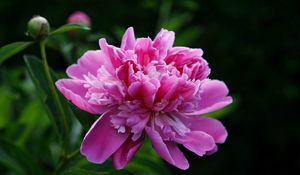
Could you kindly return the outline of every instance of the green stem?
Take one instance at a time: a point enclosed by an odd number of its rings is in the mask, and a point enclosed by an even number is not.
[[[66,154],[66,149],[68,145],[69,139],[69,135],[68,137],[69,132],[69,128],[67,120],[67,117],[63,108],[62,104],[55,87],[54,84],[47,61],[46,53],[45,48],[45,41],[43,40],[39,42],[40,47],[41,55],[43,61],[43,65],[46,76],[51,93],[53,98],[54,98],[55,104],[57,106],[59,114],[62,119],[64,130],[65,141],[63,143],[63,147],[62,152],[63,150],[63,155]]]
[[[62,159],[58,166],[54,172],[53,175],[59,175],[65,168],[69,163],[71,161],[77,157],[80,153],[80,152],[81,151],[77,150],[72,153],[64,157],[62,157]]]

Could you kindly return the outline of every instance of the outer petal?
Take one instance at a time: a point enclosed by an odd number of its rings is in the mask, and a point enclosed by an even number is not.
[[[110,68],[110,65],[108,61],[106,56],[104,55],[102,51],[98,50],[94,51],[88,51],[80,58],[79,59],[77,64],[74,64],[68,67],[67,72],[68,76],[75,79],[84,79],[83,75],[90,73],[94,75],[97,75],[97,70],[103,65],[104,65],[109,68]]]
[[[111,114],[108,113],[104,114],[95,122],[86,135],[81,146],[80,152],[91,162],[96,163],[102,163],[108,158],[115,152],[119,149],[121,145],[125,142],[129,135],[129,132],[122,133],[118,133],[118,131],[114,128],[113,127],[110,121],[110,115]]]
[[[185,123],[185,125],[193,131],[202,131],[212,136],[214,139],[216,143],[224,143],[228,135],[228,134],[225,128],[221,122],[215,119],[206,117],[190,116],[186,117],[180,117],[180,120]]]
[[[218,146],[216,144],[215,147],[211,150],[207,152],[206,151],[206,155],[211,155],[217,152],[218,150]]]
[[[56,82],[56,86],[61,93],[69,100],[75,105],[79,108],[88,112],[95,114],[100,114],[108,110],[105,106],[94,105],[89,103],[85,97],[84,97],[87,91],[87,90],[84,86],[85,81],[76,79],[61,79]]]
[[[112,160],[114,165],[116,169],[123,169],[128,163],[138,150],[140,147],[142,142],[142,138],[138,139],[137,141],[133,141],[130,136],[126,141],[113,155]]]
[[[128,50],[133,50],[134,48],[135,42],[135,38],[134,31],[133,27],[129,27],[126,31],[124,35],[123,36],[121,45],[121,49]]]
[[[181,137],[174,139],[179,143],[180,143],[186,148],[200,156],[201,156],[205,155],[208,151],[212,151],[215,147],[215,142],[213,138],[211,136],[204,132],[200,131],[193,131],[189,133],[188,133],[184,136],[179,136]]]
[[[211,112],[222,108],[232,103],[232,98],[229,96],[227,96],[229,91],[227,87],[224,82],[216,80],[205,80],[201,86],[201,92],[200,94],[201,98],[199,101],[198,110],[187,115],[198,115]]]
[[[146,127],[146,132],[150,139],[154,148],[159,155],[165,160],[171,164],[181,169],[185,170],[189,168],[189,164],[187,160],[183,154],[177,147],[175,144],[175,143],[168,141],[163,141],[162,137],[159,134],[159,133],[152,128],[148,127]]]

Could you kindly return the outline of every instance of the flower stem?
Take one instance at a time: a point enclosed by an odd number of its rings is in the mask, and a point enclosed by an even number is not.
[[[77,157],[79,154],[80,152],[81,151],[77,150],[75,151],[70,154],[66,156],[62,157],[62,160],[57,167],[53,174],[53,175],[57,175],[61,173],[69,163],[71,161]]]
[[[47,80],[51,93],[52,97],[54,100],[59,113],[62,120],[63,125],[64,129],[64,133],[65,139],[64,137],[62,153],[64,155],[66,154],[69,140],[69,135],[68,137],[69,132],[69,128],[67,120],[67,117],[63,108],[62,104],[55,87],[54,84],[54,82],[51,75],[47,60],[45,48],[45,41],[43,40],[39,42],[39,43],[41,55],[43,62],[43,66],[46,76]]]

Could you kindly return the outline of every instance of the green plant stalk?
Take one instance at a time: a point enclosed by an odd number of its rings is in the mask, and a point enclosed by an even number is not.
[[[63,108],[62,104],[55,87],[54,84],[54,82],[51,75],[47,60],[45,48],[45,41],[43,40],[39,42],[39,43],[41,55],[43,61],[43,65],[46,76],[50,89],[51,92],[55,102],[58,109],[58,111],[61,116],[60,116],[62,119],[64,130],[65,133],[64,134],[65,137],[63,143],[62,155],[64,156],[67,152],[67,149],[69,141],[69,128],[67,120],[67,117]]]
[[[69,163],[71,161],[77,157],[79,154],[80,156],[80,152],[81,151],[77,150],[68,155],[63,157],[62,161],[59,164],[55,170],[53,174],[54,175],[59,175],[65,168]]]

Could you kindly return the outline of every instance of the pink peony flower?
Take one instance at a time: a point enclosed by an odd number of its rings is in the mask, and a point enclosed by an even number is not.
[[[68,17],[68,22],[69,24],[74,23],[80,23],[84,24],[88,26],[91,26],[91,21],[88,15],[85,13],[81,11],[77,11],[73,13]]]
[[[124,168],[140,147],[145,136],[149,137],[155,150],[164,160],[181,169],[186,169],[190,166],[182,152],[178,149],[177,144],[181,144],[189,150],[200,156],[217,152],[217,143],[224,143],[228,132],[218,120],[199,116],[203,114],[217,110],[231,103],[232,99],[228,94],[228,89],[222,81],[208,79],[210,71],[207,63],[202,57],[203,51],[199,49],[193,49],[186,47],[173,47],[175,33],[163,29],[159,32],[153,41],[149,38],[135,38],[133,28],[129,27],[124,35],[120,48],[108,44],[105,39],[99,39],[100,50],[88,51],[80,58],[77,64],[73,64],[66,70],[70,79],[63,79],[56,82],[57,87],[65,97],[82,110],[95,114],[102,114],[87,133],[81,146],[81,153],[91,162],[101,164],[111,156],[114,166],[118,169]]]

